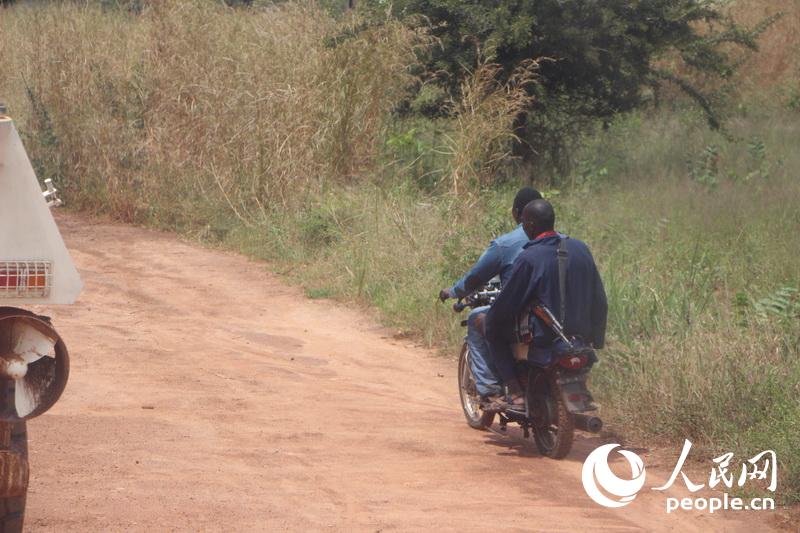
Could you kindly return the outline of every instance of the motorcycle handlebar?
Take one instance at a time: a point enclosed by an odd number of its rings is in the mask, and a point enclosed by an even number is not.
[[[467,308],[475,308],[487,305],[491,305],[496,297],[500,294],[500,289],[486,290],[474,293],[464,298],[458,299],[459,300],[452,305],[454,312],[460,312]]]

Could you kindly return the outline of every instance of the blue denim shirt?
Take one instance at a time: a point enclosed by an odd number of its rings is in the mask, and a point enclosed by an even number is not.
[[[504,286],[509,280],[514,262],[529,239],[519,224],[516,229],[497,238],[491,242],[489,246],[469,272],[450,289],[450,296],[456,298],[462,298],[478,289],[489,281],[495,276],[499,275]]]

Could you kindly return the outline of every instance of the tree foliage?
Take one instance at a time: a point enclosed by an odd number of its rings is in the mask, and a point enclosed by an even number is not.
[[[719,128],[720,120],[712,98],[690,82],[696,73],[722,80],[730,78],[736,67],[735,48],[756,49],[756,38],[776,17],[768,18],[754,28],[742,28],[725,15],[723,2],[707,0],[395,0],[367,0],[362,6],[377,17],[399,17],[410,24],[427,26],[439,42],[423,58],[427,80],[445,88],[451,94],[457,93],[464,74],[486,59],[499,63],[507,76],[524,61],[540,59],[539,82],[536,88],[536,98],[528,115],[519,121],[525,136],[535,149],[545,148],[540,154],[557,160],[566,138],[583,128],[587,121],[609,121],[615,114],[637,108],[665,82],[676,84],[700,104],[712,127]],[[444,98],[434,107],[428,101],[424,109],[441,112],[447,106]]]

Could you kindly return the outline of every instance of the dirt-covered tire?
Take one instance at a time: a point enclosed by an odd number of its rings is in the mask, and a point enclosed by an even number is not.
[[[26,500],[26,494],[21,496],[0,498],[0,533],[21,533],[23,529],[23,524]],[[22,454],[27,461],[28,453],[26,422],[17,422],[12,424],[10,448],[14,451]]]
[[[474,429],[485,430],[491,426],[493,422],[495,414],[492,412],[487,412],[480,408],[480,398],[476,388],[475,380],[469,360],[470,354],[467,344],[465,343],[462,348],[459,358],[458,367],[458,372],[459,390],[462,408],[468,425]]]
[[[564,402],[556,381],[557,377],[556,372],[545,372],[534,368],[529,376],[527,400],[529,411],[533,420],[533,433],[535,442],[539,451],[545,456],[555,459],[560,459],[566,456],[571,449],[574,436],[574,416],[568,410]]]

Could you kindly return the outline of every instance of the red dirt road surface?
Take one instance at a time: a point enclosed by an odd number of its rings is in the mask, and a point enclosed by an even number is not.
[[[602,440],[580,435],[571,454],[561,462],[540,457],[532,442],[468,428],[459,406],[455,362],[400,341],[359,312],[325,300],[311,301],[267,272],[264,265],[234,254],[199,248],[167,234],[60,213],[57,220],[86,286],[77,305],[38,310],[52,316],[72,355],[71,378],[64,396],[50,412],[29,423],[32,471],[26,520],[27,531],[492,531],[767,531],[771,513],[731,512],[711,515],[689,511],[665,513],[665,494],[645,489],[627,508],[602,508],[587,497],[579,480],[583,460]]]

